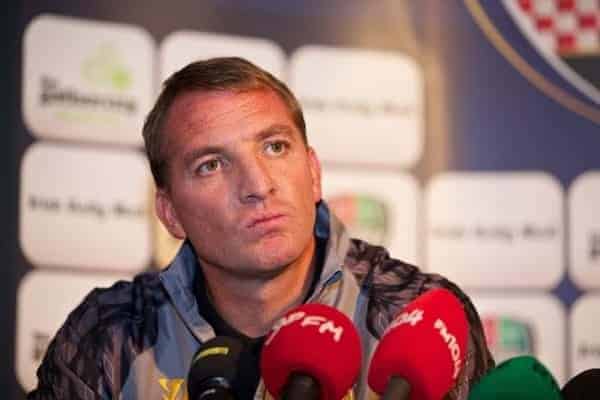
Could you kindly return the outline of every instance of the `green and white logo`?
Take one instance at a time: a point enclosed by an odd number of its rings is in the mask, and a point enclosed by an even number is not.
[[[141,28],[129,25],[86,20],[46,14],[34,17],[25,30],[23,85],[24,94],[23,109],[24,119],[28,128],[36,137],[81,142],[97,142],[127,145],[141,145],[141,130],[144,118],[154,97],[154,44],[149,34]]]
[[[110,43],[105,43],[98,48],[84,63],[82,67],[82,74],[86,81],[98,87],[121,91],[125,91],[131,88],[132,84],[132,77],[131,73],[125,65],[116,46]]]
[[[388,212],[383,201],[372,196],[360,194],[340,194],[329,199],[328,202],[333,211],[347,227],[351,236],[360,238],[374,244],[382,245],[386,243],[388,228]]]
[[[487,343],[496,361],[500,362],[516,356],[527,354],[535,354],[534,338],[532,325],[524,320],[504,315],[496,316],[489,315],[482,318],[482,322],[484,329]]]

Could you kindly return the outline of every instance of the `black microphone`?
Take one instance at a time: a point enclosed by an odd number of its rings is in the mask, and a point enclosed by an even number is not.
[[[561,391],[564,400],[590,400],[592,399],[597,400],[600,396],[600,368],[596,368],[592,369],[589,369],[580,373],[568,381],[564,386]]]
[[[187,387],[190,400],[236,400],[234,393],[234,385],[238,372],[238,368],[243,351],[243,345],[237,340],[231,337],[217,336],[201,345],[192,360],[188,377]]]

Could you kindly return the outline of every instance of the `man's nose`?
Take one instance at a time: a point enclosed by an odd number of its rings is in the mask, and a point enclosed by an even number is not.
[[[240,174],[239,185],[240,201],[245,204],[255,203],[263,201],[271,194],[275,191],[275,184],[271,171],[268,167],[267,162],[259,157],[254,157],[240,164]]]

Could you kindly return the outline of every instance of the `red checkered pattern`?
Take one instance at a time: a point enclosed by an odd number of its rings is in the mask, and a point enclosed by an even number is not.
[[[539,34],[544,45],[562,54],[585,53],[591,53],[600,54],[600,0],[508,0],[518,2],[521,11],[527,15],[534,28]]]

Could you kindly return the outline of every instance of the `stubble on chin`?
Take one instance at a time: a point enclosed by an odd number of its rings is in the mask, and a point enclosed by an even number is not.
[[[265,283],[275,280],[287,272],[293,273],[292,269],[300,266],[298,263],[304,252],[300,250],[300,254],[295,254],[290,250],[288,255],[284,250],[278,249],[267,249],[261,249],[258,254],[248,255],[244,260],[240,260],[234,265],[223,265],[223,263],[215,263],[199,259],[205,274],[209,276],[219,276],[219,280],[224,279],[236,281],[240,282],[245,281],[248,283],[253,282],[257,284]]]
[[[314,238],[311,231],[307,238],[299,238],[305,235],[291,229],[272,233],[253,240],[241,241],[235,244],[230,242],[230,246],[209,249],[205,247],[206,254],[201,250],[197,252],[198,260],[207,278],[215,277],[215,283],[219,281],[223,282],[227,281],[233,285],[233,282],[255,284],[265,283],[275,280],[287,272],[289,276],[294,275],[294,268],[302,269],[309,268],[313,261],[314,251]],[[297,271],[300,275],[303,271]]]

